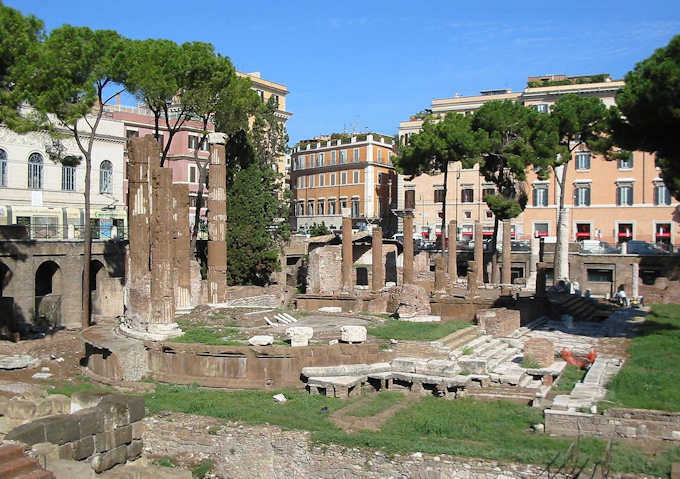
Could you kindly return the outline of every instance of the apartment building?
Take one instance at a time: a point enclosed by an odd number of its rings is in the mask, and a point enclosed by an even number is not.
[[[393,138],[373,133],[358,135],[338,135],[324,136],[298,142],[291,155],[292,168],[290,174],[293,208],[293,229],[303,229],[315,224],[323,223],[333,229],[341,227],[343,209],[349,208],[355,228],[360,228],[371,223],[380,223],[387,231],[396,229],[396,218],[391,211],[397,207],[397,174],[392,162],[394,151]]]
[[[678,204],[669,194],[654,163],[653,155],[636,151],[628,158],[616,161],[607,161],[583,146],[573,153],[573,157],[566,168],[565,205],[569,210],[570,241],[597,239],[614,244],[623,241],[636,240],[671,245],[680,243],[678,225],[673,219],[673,213]],[[573,77],[558,74],[528,78],[528,87],[522,92],[512,92],[508,90],[488,90],[477,96],[434,99],[430,108],[435,115],[455,112],[466,114],[473,112],[487,101],[510,99],[546,112],[560,96],[571,93],[600,98],[608,106],[614,105],[616,92],[624,85],[623,81],[614,81],[606,74]],[[482,198],[487,194],[493,193],[493,186],[485,183],[477,168],[465,169],[458,163],[449,165],[449,189],[446,201],[446,219],[458,219],[458,240],[472,239],[474,220],[482,221],[485,235],[492,236],[494,217]],[[547,180],[540,180],[534,172],[529,170],[524,188],[529,196],[529,203],[524,213],[512,221],[514,238],[526,239],[533,235],[546,237],[548,241],[553,241],[556,235],[559,192],[554,175]],[[399,176],[399,209],[410,208],[414,210],[416,232],[427,238],[437,234],[443,189],[443,175],[421,176],[409,181]],[[416,118],[400,123],[399,134],[401,142],[408,141],[409,135],[418,132],[422,122]]]
[[[34,132],[21,135],[0,126],[0,225],[18,224],[27,226],[31,239],[82,239],[84,234],[84,222],[85,161],[82,154],[73,139],[67,137],[60,142],[64,150],[60,150],[46,133]],[[124,236],[126,227],[126,214],[123,185],[124,169],[123,151],[126,141],[122,124],[105,115],[100,122],[93,146],[90,192],[91,196],[91,223],[93,239],[110,239]],[[71,157],[72,163],[57,161],[57,157]]]

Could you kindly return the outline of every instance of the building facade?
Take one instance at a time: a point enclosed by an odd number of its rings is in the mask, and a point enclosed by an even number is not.
[[[67,137],[60,141],[64,151],[59,151],[46,133],[34,132],[21,135],[0,126],[0,225],[12,225],[17,224],[26,226],[31,239],[62,239],[75,240],[82,239],[84,232],[85,161],[74,139]],[[124,237],[127,219],[124,196],[123,179],[125,174],[124,151],[126,140],[122,124],[106,114],[100,122],[93,146],[91,172],[91,220],[93,239],[108,239]],[[72,157],[72,162],[60,163],[55,156],[57,152],[59,157]]]
[[[573,152],[573,157],[566,167],[565,204],[569,212],[569,241],[600,240],[613,244],[633,240],[655,242],[664,247],[680,243],[680,232],[672,216],[679,202],[672,198],[660,177],[652,154],[634,151],[628,159],[609,161],[591,152],[584,145]],[[608,107],[614,105],[616,92],[624,85],[623,81],[614,81],[607,75],[568,77],[561,74],[541,77],[530,77],[527,88],[522,93],[514,93],[508,90],[487,91],[478,96],[437,99],[432,101],[431,113],[443,115],[451,111],[469,115],[487,101],[511,99],[546,113],[559,97],[568,93],[600,98]],[[472,239],[475,219],[482,222],[485,235],[492,235],[494,219],[482,197],[493,192],[493,186],[485,183],[477,168],[465,169],[458,163],[449,165],[449,189],[446,201],[446,218],[458,220],[458,240]],[[534,171],[528,171],[525,189],[530,200],[523,214],[512,220],[514,238],[527,239],[532,236],[542,236],[553,242],[557,232],[557,217],[560,191],[553,173],[548,180],[540,180]],[[427,238],[437,234],[443,189],[443,174],[434,176],[423,175],[410,181],[400,176],[399,185],[399,209],[410,208],[414,210],[416,232]],[[400,142],[408,141],[408,136],[419,131],[422,121],[413,118],[399,125]]]
[[[333,230],[341,227],[343,209],[348,208],[356,228],[372,223],[379,223],[386,229],[396,229],[396,218],[391,211],[397,207],[397,174],[392,162],[394,147],[392,137],[374,134],[366,134],[341,138],[321,137],[300,142],[293,150],[291,157],[290,181],[292,196],[293,229],[305,229],[314,224],[324,224]]]

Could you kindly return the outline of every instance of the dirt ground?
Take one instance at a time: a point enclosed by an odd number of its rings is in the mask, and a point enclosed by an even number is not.
[[[361,430],[368,430],[377,431],[399,410],[409,405],[411,402],[416,401],[422,397],[416,394],[412,394],[406,393],[402,400],[385,410],[374,416],[352,416],[348,414],[355,408],[375,397],[374,395],[369,395],[333,413],[329,416],[333,423],[337,426],[344,432],[349,434],[358,432]]]

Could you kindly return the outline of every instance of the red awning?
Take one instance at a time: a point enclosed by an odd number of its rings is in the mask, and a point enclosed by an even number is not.
[[[535,232],[535,237],[546,237],[548,236],[548,232]]]
[[[590,238],[590,232],[577,232],[576,235],[577,238]]]
[[[438,237],[442,236],[441,235],[441,232],[439,231],[438,231],[434,234]]]
[[[661,233],[656,233],[656,237],[659,238],[669,238],[671,237],[671,233],[669,232],[659,232]]]
[[[427,231],[423,231],[422,234],[423,237],[428,238],[429,236],[429,232]]]
[[[511,234],[511,239],[515,239],[515,235],[516,236],[514,231],[512,231]]]
[[[632,233],[620,232],[619,234],[618,232],[618,237],[621,237],[632,238]]]
[[[463,231],[462,234],[464,236],[473,236],[473,232],[471,232]]]
[[[483,236],[493,236],[493,231],[483,231]]]

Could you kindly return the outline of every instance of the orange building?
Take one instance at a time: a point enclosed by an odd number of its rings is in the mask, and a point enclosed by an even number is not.
[[[666,247],[680,243],[678,224],[673,219],[673,213],[679,203],[671,197],[656,168],[653,155],[636,151],[626,160],[608,161],[590,152],[585,145],[574,152],[572,159],[566,167],[565,204],[569,211],[569,241],[599,240],[614,244],[623,241],[636,240],[659,243]],[[534,107],[540,111],[547,111],[560,96],[572,93],[600,98],[608,106],[614,105],[616,92],[624,85],[624,81],[614,81],[607,74],[573,77],[558,75],[529,78],[528,86],[522,93],[513,93],[508,90],[487,91],[478,96],[434,99],[431,108],[434,114],[445,114],[449,112],[471,113],[487,101],[509,99]],[[490,234],[493,227],[493,215],[481,198],[494,187],[485,184],[477,169],[462,169],[460,164],[450,164],[449,169],[449,188],[446,200],[447,219],[458,219],[458,240],[472,239],[474,220],[481,220],[486,234]],[[533,171],[528,171],[525,187],[530,202],[523,214],[512,220],[514,237],[525,240],[531,236],[545,236],[547,241],[554,241],[557,231],[559,191],[554,175],[542,182]],[[399,209],[407,208],[406,202],[410,202],[415,214],[416,233],[434,233],[437,229],[441,204],[436,192],[443,189],[443,175],[423,176],[407,181],[399,176]],[[421,122],[414,118],[399,125],[400,142],[407,141],[408,136],[419,131]]]
[[[374,134],[344,135],[319,137],[299,142],[293,150],[291,157],[290,181],[292,196],[293,229],[305,229],[314,224],[323,224],[333,229],[341,227],[343,209],[348,208],[355,227],[360,228],[368,223],[381,224],[387,231],[396,229],[396,218],[391,211],[397,207],[397,173],[392,164],[393,140],[390,136]]]

